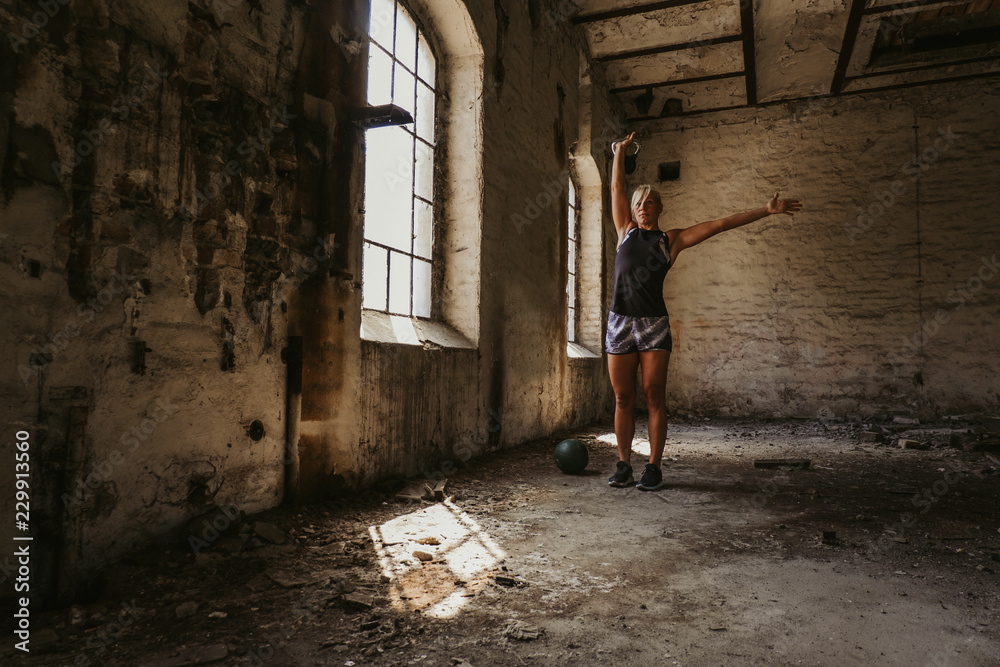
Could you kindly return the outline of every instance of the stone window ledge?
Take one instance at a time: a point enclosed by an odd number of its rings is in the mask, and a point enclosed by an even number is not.
[[[368,341],[390,344],[410,345],[433,349],[440,348],[467,349],[475,349],[476,345],[450,326],[443,323],[428,320],[388,314],[382,312],[362,309],[361,338]]]
[[[602,357],[601,353],[596,353],[574,342],[567,342],[567,354],[569,358],[594,359],[601,359]]]

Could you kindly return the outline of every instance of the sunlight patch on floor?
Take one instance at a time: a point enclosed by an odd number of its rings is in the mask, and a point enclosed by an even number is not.
[[[649,456],[650,452],[649,440],[638,436],[637,432],[637,437],[633,437],[632,452],[641,456]],[[597,440],[610,444],[617,449],[617,440],[614,431],[597,436]]]
[[[465,603],[485,587],[489,573],[506,555],[476,521],[449,499],[437,504],[369,528],[383,573],[390,579],[390,599],[394,608],[401,611],[419,611],[436,618],[452,618]],[[414,552],[426,552],[432,560],[421,560]]]

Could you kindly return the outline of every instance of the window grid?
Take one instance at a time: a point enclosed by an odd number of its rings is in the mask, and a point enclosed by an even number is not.
[[[436,60],[423,33],[403,6],[393,0],[372,0],[369,63],[369,104],[382,104],[389,100],[410,112],[414,119],[412,127],[406,125],[368,130],[368,137],[372,144],[381,140],[382,177],[391,188],[387,194],[379,187],[377,168],[366,160],[365,224],[363,262],[363,307],[397,315],[430,317],[430,284],[432,272],[433,211],[434,108],[436,99],[435,76]],[[392,201],[392,188],[405,181],[398,172],[405,168],[409,179],[405,206],[398,200],[387,205],[375,201],[384,195]],[[403,224],[410,238],[406,247],[393,239],[393,232],[404,232]],[[386,167],[386,155],[396,158],[396,171]],[[369,214],[376,206],[382,214],[395,219],[385,220]],[[402,139],[402,143],[386,149],[387,142]],[[410,41],[409,48],[399,49],[400,41]],[[385,87],[384,74],[388,74],[388,92]],[[412,91],[400,88],[410,83]],[[405,284],[400,279],[400,271],[405,275]],[[411,165],[397,164],[408,159]],[[380,59],[382,65],[373,66]]]
[[[568,251],[567,300],[567,341],[576,343],[577,339],[579,301],[578,288],[577,265],[580,253],[579,212],[575,186],[571,176],[568,181]]]

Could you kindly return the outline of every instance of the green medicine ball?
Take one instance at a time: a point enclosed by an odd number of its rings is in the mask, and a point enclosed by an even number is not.
[[[589,461],[589,456],[586,446],[578,440],[574,439],[565,439],[556,446],[554,453],[555,462],[562,472],[568,474],[579,474],[585,470]]]

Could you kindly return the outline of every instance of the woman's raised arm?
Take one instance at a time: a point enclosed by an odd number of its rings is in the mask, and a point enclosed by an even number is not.
[[[613,159],[611,185],[611,197],[613,220],[621,243],[621,238],[628,229],[632,219],[628,195],[625,189],[625,174],[624,163],[625,153],[634,142],[634,131],[620,142],[612,145],[613,151]]]
[[[792,215],[802,207],[797,199],[779,199],[776,191],[766,206],[746,212],[736,214],[720,219],[702,222],[683,229],[669,230],[668,235],[672,236],[671,245],[672,262],[682,250],[694,246],[719,233],[745,225],[772,214],[785,214]]]

